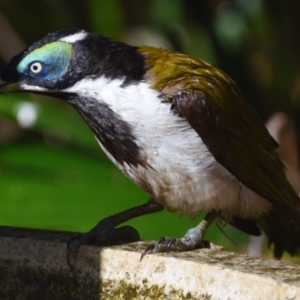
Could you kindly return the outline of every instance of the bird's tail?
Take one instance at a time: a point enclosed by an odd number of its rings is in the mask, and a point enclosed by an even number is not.
[[[300,228],[299,224],[284,211],[283,211],[278,207],[272,209],[268,214],[261,217],[257,221],[262,230],[265,232],[268,237],[268,242],[269,246],[274,245],[274,257],[280,259],[285,251],[292,255],[300,255]],[[300,218],[300,211],[299,216]]]

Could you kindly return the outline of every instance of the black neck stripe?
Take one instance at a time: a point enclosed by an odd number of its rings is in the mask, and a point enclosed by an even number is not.
[[[140,164],[146,167],[146,163],[141,154],[140,149],[136,143],[136,140],[132,133],[131,126],[123,120],[104,103],[90,98],[83,98],[74,94],[67,100],[81,115],[87,123],[94,133],[98,140],[103,146],[114,158],[118,163],[123,164],[124,162],[130,165],[136,166]]]

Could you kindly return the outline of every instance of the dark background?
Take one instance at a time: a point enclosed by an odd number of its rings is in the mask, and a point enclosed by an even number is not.
[[[299,127],[300,79],[300,0],[234,0],[230,1],[212,0],[87,0],[0,0],[0,67],[26,46],[50,32],[65,28],[78,27],[133,44],[149,44],[195,55],[216,65],[227,72],[239,85],[245,97],[266,121],[278,111],[285,112],[284,119],[290,126],[294,122],[296,131]],[[108,160],[99,148],[92,134],[83,121],[71,107],[58,100],[25,94],[0,95],[0,224],[4,225],[77,231],[87,231],[102,218],[147,200],[147,195],[132,184]],[[189,227],[196,225],[198,221],[165,212],[139,218],[128,223],[138,228],[143,239],[157,239],[163,235],[182,236]],[[224,229],[229,238],[214,226],[206,237],[230,249],[257,254],[269,255],[263,242],[252,239],[249,244],[249,238],[228,226]],[[288,157],[294,156],[293,161],[287,161],[295,171],[294,182],[298,183],[297,172],[298,166],[297,141],[291,144],[282,139]],[[277,128],[277,134],[282,128],[279,121]],[[296,132],[292,130],[293,136],[298,136]]]

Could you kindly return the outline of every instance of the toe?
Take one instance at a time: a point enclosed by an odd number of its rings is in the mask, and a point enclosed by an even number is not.
[[[148,254],[155,253],[161,253],[173,251],[177,251],[181,252],[189,250],[195,249],[195,245],[193,245],[190,243],[185,243],[183,239],[173,239],[168,237],[164,237],[160,239],[154,244],[149,245],[149,246],[142,252],[140,261],[141,260]]]
[[[161,253],[173,251],[179,252],[183,252],[191,250],[203,248],[217,250],[222,250],[223,248],[212,243],[208,241],[202,241],[201,243],[197,244],[193,242],[193,239],[190,239],[186,237],[173,239],[168,237],[164,237],[160,239],[154,244],[149,245],[142,253],[141,255],[140,262],[147,254],[156,253]]]

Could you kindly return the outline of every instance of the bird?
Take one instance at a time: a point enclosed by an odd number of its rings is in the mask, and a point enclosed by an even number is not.
[[[228,223],[248,234],[257,236],[264,232],[268,238],[268,243],[272,246],[275,258],[281,258],[284,252],[294,255],[300,255],[300,202],[299,197],[286,178],[284,166],[279,157],[277,143],[268,132],[261,118],[245,100],[236,84],[226,73],[197,57],[150,46],[132,46],[100,35],[76,28],[62,30],[48,34],[14,57],[0,72],[0,93],[21,91],[52,96],[68,103],[75,108],[89,126],[101,148],[112,162],[133,182],[150,196],[147,202],[103,219],[88,232],[75,235],[67,244],[67,262],[71,264],[73,254],[78,252],[81,245],[93,242],[105,243],[122,236],[137,237],[137,231],[129,226],[119,227],[123,222],[142,215],[159,212],[164,209],[194,218],[205,212],[205,216],[197,226],[189,229],[183,237],[173,238],[166,236],[151,244],[142,252],[141,259],[147,254],[176,251],[187,251],[207,246],[204,236],[209,226],[215,221]]]

